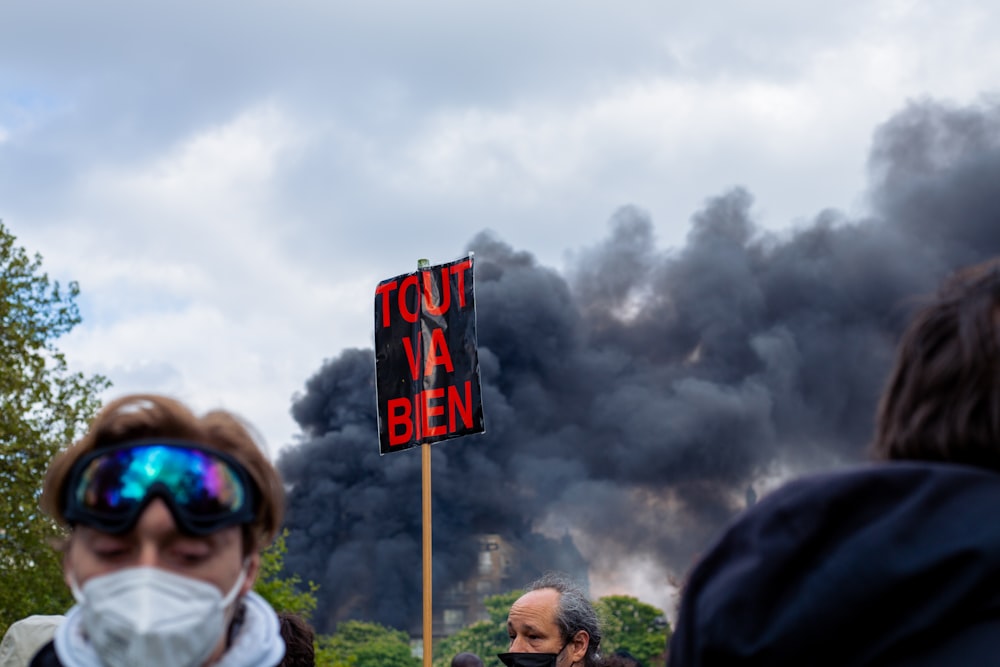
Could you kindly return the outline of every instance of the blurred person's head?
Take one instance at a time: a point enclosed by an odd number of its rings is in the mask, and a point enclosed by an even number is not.
[[[905,332],[898,348],[895,364],[879,404],[875,437],[872,447],[873,457],[886,460],[903,459],[953,462],[1000,470],[1000,260],[994,260],[960,270],[942,284],[937,293],[918,311]]]
[[[484,667],[484,664],[482,660],[477,654],[469,652],[463,652],[455,655],[451,661],[451,667]]]
[[[279,618],[282,638],[284,639],[286,650],[279,667],[313,667],[315,663],[315,632],[311,625],[300,615],[289,612],[282,612],[278,614]]]
[[[233,414],[220,410],[197,416],[178,401],[163,396],[139,394],[116,399],[98,413],[84,437],[56,456],[47,471],[41,500],[42,508],[70,529],[63,557],[64,575],[78,602],[86,637],[105,664],[156,663],[198,666],[218,659],[226,650],[227,632],[239,608],[238,601],[252,589],[259,567],[261,550],[272,540],[283,517],[283,490],[278,473],[258,445],[248,425]]]
[[[617,649],[610,655],[605,656],[601,667],[645,667],[641,660],[640,660],[629,651],[625,649]]]

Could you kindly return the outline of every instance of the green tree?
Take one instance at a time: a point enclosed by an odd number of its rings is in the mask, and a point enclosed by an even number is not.
[[[54,342],[82,321],[75,301],[80,291],[75,281],[64,288],[42,271],[42,256],[29,254],[16,243],[16,237],[0,221],[0,516],[4,516],[0,533],[0,621],[0,630],[5,630],[12,621],[34,613],[63,613],[72,602],[61,575],[60,559],[50,544],[60,534],[57,525],[38,510],[38,499],[45,470],[55,452],[76,439],[99,406],[99,393],[110,385],[104,376],[69,372],[66,358]]]
[[[316,663],[317,667],[420,667],[421,661],[412,655],[407,634],[401,631],[389,628],[376,623],[359,621],[346,621],[339,625],[335,634],[331,636],[325,635],[318,637],[317,642]]]
[[[307,584],[308,590],[303,591],[301,578],[297,575],[284,576],[284,557],[287,552],[286,539],[288,532],[286,528],[269,547],[262,552],[260,570],[254,588],[277,612],[289,612],[297,614],[308,620],[317,605],[316,592],[320,586],[311,581]]]
[[[482,658],[486,667],[503,667],[496,655],[507,650],[510,643],[506,625],[508,612],[512,604],[523,594],[523,590],[516,590],[507,593],[488,597],[484,600],[490,619],[475,623],[440,641],[435,649],[434,667],[448,667],[453,656],[462,652],[474,652]]]
[[[610,655],[615,649],[626,649],[649,667],[653,667],[664,664],[665,647],[670,633],[670,628],[663,611],[651,605],[644,603],[633,597],[622,595],[604,596],[595,602],[595,607],[601,621],[603,637],[601,649],[604,655]]]

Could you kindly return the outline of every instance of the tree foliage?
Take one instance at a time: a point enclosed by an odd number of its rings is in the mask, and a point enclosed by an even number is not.
[[[349,621],[341,624],[334,635],[320,635],[316,637],[316,666],[321,667],[419,667],[420,662],[412,656],[407,634],[373,623],[357,621]],[[318,585],[310,581],[304,586],[309,590],[303,590],[303,582],[298,575],[284,576],[284,557],[287,552],[285,529],[276,539],[272,545],[262,552],[259,576],[254,588],[278,613],[289,612],[297,614],[308,620],[316,607]]]
[[[307,590],[302,590],[303,583],[298,575],[284,576],[284,557],[287,552],[286,539],[288,532],[286,528],[269,547],[262,552],[260,569],[254,590],[266,600],[276,612],[288,612],[297,614],[308,620],[317,605],[316,592],[320,586],[311,581],[306,585]]]
[[[326,635],[318,637],[317,642],[316,663],[317,667],[419,667],[421,661],[412,655],[407,634],[401,631],[389,628],[376,623],[357,621],[346,621],[339,625],[335,634],[331,636]]]
[[[503,667],[496,655],[507,650],[509,645],[507,626],[507,615],[512,604],[523,594],[523,590],[515,590],[507,593],[488,597],[484,600],[490,619],[473,624],[440,641],[435,650],[434,667],[448,667],[453,656],[462,652],[471,652],[480,656],[486,667]]]
[[[600,598],[594,605],[602,624],[602,654],[609,655],[617,649],[625,649],[649,667],[663,664],[666,645],[670,633],[670,629],[663,611],[634,597],[622,595],[611,595]]]
[[[4,630],[12,621],[34,613],[63,613],[72,602],[63,580],[58,554],[52,549],[51,540],[60,533],[55,523],[40,513],[37,503],[45,470],[56,451],[76,439],[99,406],[99,393],[110,385],[103,376],[70,372],[64,355],[54,341],[72,330],[82,320],[76,303],[80,287],[73,281],[64,288],[42,271],[42,257],[30,254],[16,243],[16,237],[0,221],[0,516],[5,517],[0,532],[0,595],[0,629]]]

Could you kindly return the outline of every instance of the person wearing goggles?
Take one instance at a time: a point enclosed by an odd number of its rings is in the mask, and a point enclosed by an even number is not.
[[[509,651],[497,655],[506,667],[596,667],[602,663],[599,653],[601,632],[597,614],[581,589],[569,579],[556,573],[550,573],[530,584],[527,592],[515,601],[509,611],[507,625],[510,640]]]
[[[279,474],[257,445],[247,425],[235,415],[219,410],[198,417],[178,401],[158,395],[134,394],[112,401],[96,416],[85,436],[54,458],[46,474],[41,501],[42,508],[68,529],[63,558],[64,575],[76,601],[51,641],[34,656],[31,667],[124,667],[131,664],[158,667],[275,667],[285,652],[277,615],[252,589],[260,564],[260,553],[273,539],[283,519],[284,493]]]

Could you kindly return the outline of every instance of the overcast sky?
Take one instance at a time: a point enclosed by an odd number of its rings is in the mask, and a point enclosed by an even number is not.
[[[963,106],[993,97],[1000,54],[1000,8],[980,1],[714,2],[356,2],[226,0],[166,3],[34,1],[0,4],[0,218],[56,279],[80,281],[84,323],[60,343],[75,369],[106,374],[115,384],[109,396],[139,389],[171,393],[203,409],[221,405],[238,411],[261,429],[273,453],[295,441],[296,426],[287,413],[293,396],[322,363],[345,348],[372,346],[372,294],[379,279],[410,271],[421,256],[439,263],[460,257],[470,239],[483,228],[554,268],[603,239],[616,209],[631,204],[651,215],[663,250],[683,245],[690,217],[710,197],[742,185],[754,196],[757,221],[764,229],[786,229],[832,207],[856,217],[865,213],[866,162],[873,131],[910,101],[929,97]]]

